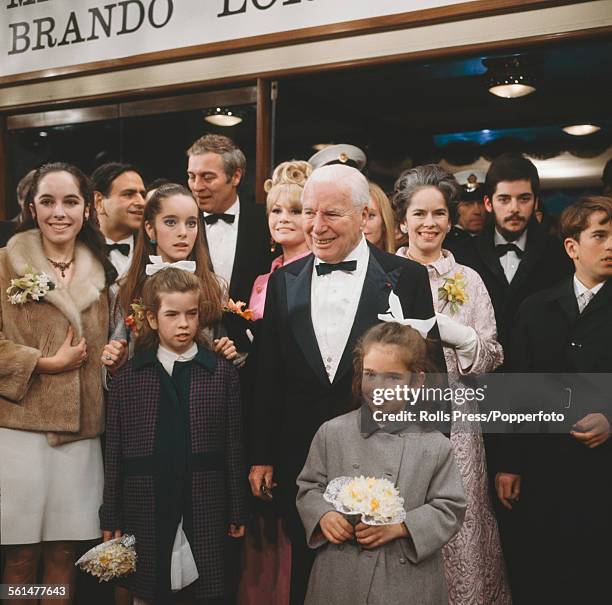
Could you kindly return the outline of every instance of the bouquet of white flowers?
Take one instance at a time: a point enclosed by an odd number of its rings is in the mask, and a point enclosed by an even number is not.
[[[328,485],[324,494],[324,499],[335,506],[337,511],[345,515],[361,515],[361,522],[371,525],[387,525],[401,523],[405,520],[406,512],[404,508],[404,501],[396,487],[388,479],[369,477],[351,477],[343,476],[332,480]]]
[[[23,276],[17,278],[11,279],[10,285],[6,292],[7,292],[11,304],[24,304],[30,299],[36,301],[41,301],[47,293],[55,288],[55,285],[47,274],[43,273],[35,273],[31,267],[26,267],[25,271]]]
[[[87,551],[75,564],[85,571],[98,578],[100,582],[129,574],[135,571],[137,555],[134,546],[136,541],[134,536],[130,535],[123,535],[122,537],[109,540]]]

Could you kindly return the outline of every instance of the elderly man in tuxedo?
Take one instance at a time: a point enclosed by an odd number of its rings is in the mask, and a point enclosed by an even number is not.
[[[283,517],[292,545],[291,603],[302,603],[313,558],[306,545],[304,531],[295,507],[296,479],[304,464],[313,436],[322,423],[347,411],[351,403],[352,359],[353,348],[358,338],[388,310],[391,290],[400,298],[404,317],[425,320],[434,316],[431,292],[426,269],[417,263],[383,252],[368,244],[362,232],[366,221],[369,193],[367,180],[358,170],[341,164],[316,169],[307,182],[303,194],[303,225],[307,242],[313,253],[273,273],[269,283],[258,358],[256,395],[250,430],[251,471],[249,478],[254,495],[265,498],[271,493]],[[440,369],[445,370],[439,339],[436,346]],[[440,339],[435,324],[430,336]]]

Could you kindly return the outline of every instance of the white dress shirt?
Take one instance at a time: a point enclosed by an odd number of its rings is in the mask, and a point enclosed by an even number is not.
[[[205,227],[209,253],[213,267],[214,273],[220,276],[226,281],[228,288],[230,284],[232,275],[237,243],[239,217],[240,211],[239,198],[237,197],[235,203],[223,213],[235,215],[235,219],[233,223],[227,223],[223,220],[219,220],[215,223],[210,225],[206,224]],[[204,218],[212,213],[203,212]]]
[[[317,275],[316,266],[322,262],[318,258],[314,261],[311,288],[311,313],[314,331],[320,351],[330,382],[333,380],[349,337],[361,295],[369,261],[369,250],[363,235],[358,245],[343,261],[357,260],[357,270],[350,272],[337,270],[325,275]]]
[[[108,256],[109,259],[117,271],[119,279],[127,273],[132,261],[134,250],[134,236],[132,235],[127,238],[116,242],[106,237],[106,245],[119,244],[128,244],[130,247],[130,251],[128,256],[123,255],[119,250],[112,250]]]
[[[183,529],[183,520],[181,517],[175,536],[171,557],[171,567],[170,569],[171,591],[178,591],[194,582],[199,576],[194,557],[188,541]],[[197,344],[194,342],[190,348],[185,352],[181,354],[177,354],[159,345],[157,353],[157,357],[160,362],[168,374],[172,377],[172,374],[175,362],[184,362],[189,361],[195,357],[198,351]]]
[[[500,263],[509,284],[511,282],[517,271],[521,260],[515,251],[510,251],[500,257]],[[526,247],[527,237],[527,230],[524,231],[518,239],[512,242],[507,241],[495,228],[494,233],[494,245],[513,243],[524,252]]]
[[[573,281],[574,287],[574,291],[580,312],[581,314],[590,301],[599,291],[606,282],[601,282],[595,286],[589,289],[574,275]]]

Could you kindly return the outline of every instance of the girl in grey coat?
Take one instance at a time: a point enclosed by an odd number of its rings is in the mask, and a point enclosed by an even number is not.
[[[309,581],[306,605],[394,605],[398,604],[447,605],[448,598],[444,575],[442,548],[460,529],[467,504],[461,479],[453,457],[450,441],[440,433],[415,424],[374,422],[374,411],[394,412],[405,408],[405,401],[387,402],[382,406],[367,405],[323,424],[314,437],[306,463],[297,480],[298,488],[297,507],[304,525],[309,546],[318,550]],[[412,328],[395,323],[382,323],[367,331],[357,348],[355,359],[354,395],[357,401],[372,401],[372,390],[379,385],[422,383],[423,373],[432,370],[427,342]],[[360,522],[355,527],[322,497],[328,483],[336,477],[360,475],[387,479],[394,483],[404,501],[406,516],[403,524],[372,526]]]

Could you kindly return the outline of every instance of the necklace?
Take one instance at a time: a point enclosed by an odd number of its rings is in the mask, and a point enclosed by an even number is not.
[[[74,260],[74,256],[73,258],[66,262],[56,262],[49,258],[47,258],[54,268],[60,271],[62,279],[63,278],[65,277],[65,272],[70,266],[73,262]]]

